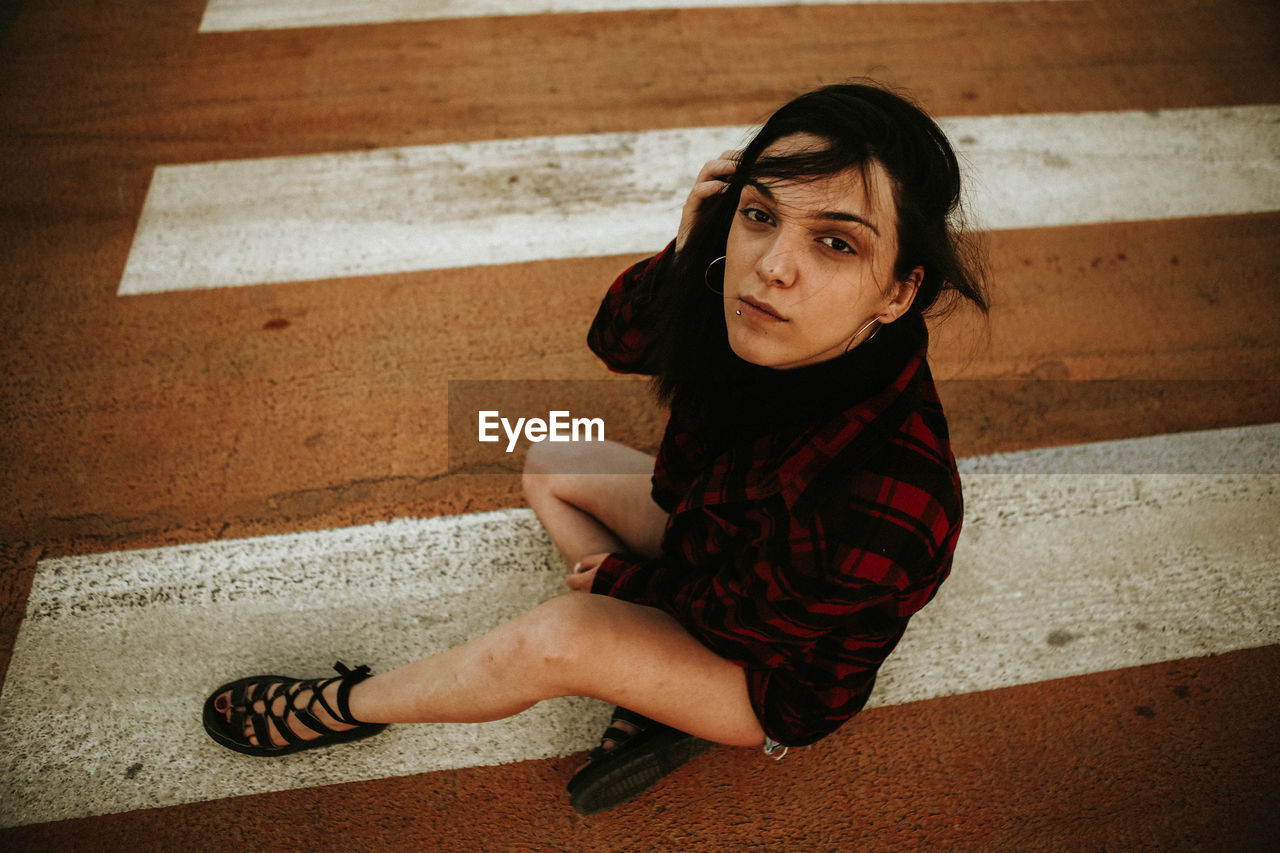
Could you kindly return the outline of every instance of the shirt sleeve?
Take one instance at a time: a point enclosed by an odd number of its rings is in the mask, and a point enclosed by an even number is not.
[[[650,606],[660,606],[677,594],[682,583],[689,578],[690,572],[682,570],[663,558],[647,558],[629,553],[622,552],[609,555],[598,567],[593,582],[591,592]]]
[[[588,332],[588,346],[613,372],[652,374],[651,353],[658,321],[652,310],[655,294],[669,272],[674,249],[674,240],[661,253],[632,266],[619,275],[608,291]]]

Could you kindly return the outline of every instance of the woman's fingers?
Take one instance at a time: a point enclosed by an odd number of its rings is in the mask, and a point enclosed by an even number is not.
[[[570,590],[589,592],[598,566],[610,555],[606,553],[598,553],[585,556],[575,564],[566,580]]]
[[[590,568],[582,571],[576,571],[568,576],[566,580],[568,586],[571,591],[590,592],[598,566],[594,566]]]
[[[728,180],[736,169],[741,151],[725,151],[717,158],[707,161],[703,166],[697,178],[697,185],[712,180]]]
[[[683,246],[696,221],[703,204],[708,199],[724,191],[737,168],[739,151],[726,151],[718,158],[711,160],[704,164],[683,207],[681,221],[676,240],[675,248],[678,252]]]
[[[609,552],[603,552],[585,556],[576,563],[573,570],[574,573],[587,571],[598,566],[609,556]]]

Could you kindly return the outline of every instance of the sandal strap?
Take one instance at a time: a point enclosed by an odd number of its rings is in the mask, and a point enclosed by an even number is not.
[[[590,752],[587,760],[592,761],[605,756],[622,746],[633,737],[641,733],[654,724],[653,720],[638,713],[622,707],[616,707],[612,716],[611,723],[605,730],[597,747]],[[619,722],[633,726],[634,730],[630,731],[613,724]],[[612,741],[614,745],[613,749],[606,749],[604,745],[607,741]]]
[[[233,715],[233,724],[237,730],[242,730],[246,718],[252,727],[259,744],[272,743],[270,732],[272,727],[266,714],[253,713],[250,708]]]
[[[336,698],[337,713],[333,713],[326,702],[321,697],[321,702],[325,707],[335,718],[348,725],[368,725],[362,721],[356,719],[351,713],[348,702],[349,695],[353,686],[370,677],[371,671],[369,665],[362,665],[352,670],[339,660],[333,667],[340,673],[341,682],[338,687]]]
[[[652,719],[624,707],[619,706],[614,709],[612,716],[612,722],[621,721],[635,726],[638,730],[642,730],[654,722]]]
[[[315,716],[314,705],[319,704],[330,717],[341,723],[352,726],[369,725],[363,721],[357,720],[351,712],[349,706],[349,696],[351,687],[371,676],[370,667],[366,664],[352,670],[339,660],[334,666],[339,675],[319,682],[313,687],[312,698],[307,702],[306,711],[309,716]],[[339,682],[335,700],[336,709],[324,696],[324,691],[335,682]]]
[[[342,724],[352,726],[363,726],[368,724],[355,718],[349,709],[349,696],[351,687],[371,676],[370,667],[365,664],[352,670],[339,660],[334,666],[339,676],[311,682],[301,682],[290,692],[295,695],[305,689],[311,689],[311,696],[304,707],[295,707],[294,711],[300,721],[319,734],[329,734],[335,731],[323,723],[316,712],[317,704],[334,720]],[[327,700],[323,694],[334,682],[338,683],[334,706]]]
[[[611,726],[606,729],[601,738],[601,749],[605,742],[612,741],[616,747],[620,746],[636,734],[638,733]]]
[[[290,685],[268,681],[255,683],[255,696],[248,697],[248,684],[239,691],[242,701],[233,712],[233,724],[237,730],[242,730],[246,720],[253,729],[259,744],[272,743],[270,732],[274,731],[289,744],[299,743],[304,740],[291,729],[288,719],[291,713],[297,713],[292,703],[298,691],[289,689]],[[281,712],[275,712],[275,704],[283,697]],[[260,712],[253,709],[260,701],[265,709]],[[303,682],[300,686],[304,688],[307,683]],[[328,730],[317,730],[322,733]]]
[[[335,731],[320,720],[314,709],[317,704],[329,712],[329,705],[322,699],[323,692],[335,679],[318,680],[296,682],[288,688],[288,707],[299,722],[318,735],[330,734]],[[299,694],[309,689],[311,694],[305,705],[299,706],[294,703]],[[330,712],[331,717],[340,722],[344,722]]]
[[[317,704],[335,721],[350,726],[372,725],[356,719],[350,712],[348,700],[351,687],[371,676],[370,666],[364,665],[353,669],[338,661],[334,668],[340,675],[324,679],[299,680],[288,683],[269,681],[240,685],[232,690],[233,728],[242,731],[246,722],[251,726],[259,743],[271,743],[271,732],[275,730],[289,745],[308,741],[295,732],[290,724],[290,716],[318,735],[338,734],[345,730],[336,730],[325,724],[316,712]],[[333,682],[339,682],[335,709],[322,694]],[[308,689],[312,693],[304,705],[297,705],[297,697]],[[281,697],[283,701],[279,713],[274,709]],[[264,711],[253,710],[260,701],[263,705]],[[255,695],[248,695],[251,686]]]
[[[619,706],[614,709],[610,724],[601,737],[600,748],[603,748],[604,742],[612,740],[616,749],[632,737],[644,731],[650,726],[654,724],[653,720],[638,713]],[[619,722],[633,726],[635,731],[630,731],[616,725]]]
[[[232,708],[243,707],[247,707],[250,703],[248,695],[250,684],[244,683],[235,683],[230,691],[230,704]],[[252,685],[261,688],[261,683]]]

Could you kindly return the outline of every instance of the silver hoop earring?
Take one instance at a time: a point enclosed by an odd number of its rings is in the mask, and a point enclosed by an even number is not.
[[[716,290],[710,281],[710,277],[711,271],[715,264],[726,260],[726,256],[721,256],[711,261],[704,273],[704,281],[709,289],[718,295],[723,296],[723,283],[720,290]]]
[[[850,343],[844,352],[848,353],[854,348],[853,343],[866,329],[874,323],[878,323],[877,318],[873,317],[857,331],[851,339]],[[878,324],[872,332],[862,343],[862,345],[872,340],[884,324]]]

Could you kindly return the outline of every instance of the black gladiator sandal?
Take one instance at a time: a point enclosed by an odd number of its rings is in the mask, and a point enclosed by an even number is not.
[[[574,775],[567,787],[572,807],[580,814],[591,815],[624,803],[637,796],[683,764],[709,750],[714,744],[652,720],[626,708],[615,708],[613,722],[626,722],[637,728],[634,734],[612,725],[605,731],[600,745],[589,753],[587,766]],[[613,741],[615,745],[611,750],[604,747],[605,741]]]
[[[370,677],[368,665],[352,669],[339,662],[334,667],[340,676],[334,678],[303,680],[277,675],[265,675],[243,678],[219,687],[205,702],[203,712],[204,728],[215,741],[232,750],[255,756],[281,756],[307,749],[363,739],[384,730],[386,724],[363,723],[352,716],[347,702],[352,686]],[[338,730],[325,725],[317,715],[317,704],[334,720],[355,728]],[[320,736],[307,740],[296,733],[290,724],[293,719]],[[334,709],[324,697],[323,691],[334,682],[339,682]],[[274,729],[287,743],[274,746],[271,733]],[[309,689],[312,695],[301,706],[297,705],[297,697]],[[250,741],[245,729],[251,729],[257,744]],[[284,703],[277,702],[283,695]]]

